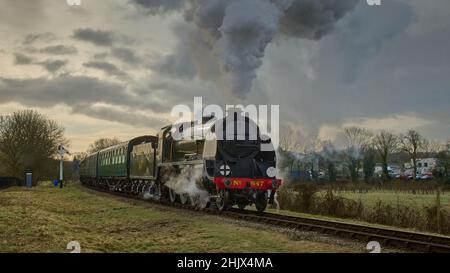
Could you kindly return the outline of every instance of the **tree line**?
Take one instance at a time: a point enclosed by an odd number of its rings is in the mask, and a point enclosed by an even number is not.
[[[69,142],[64,135],[65,129],[56,122],[33,110],[16,111],[10,115],[6,115],[0,116],[0,177],[4,178],[0,180],[0,184],[12,181],[24,181],[25,173],[32,172],[34,186],[38,181],[47,180],[51,180],[58,177],[59,167],[59,160],[58,147],[61,145],[68,146]],[[74,155],[73,162],[65,162],[64,167],[65,173],[65,177],[70,177],[71,173],[76,174],[80,161],[84,159],[87,155],[117,144],[121,142],[116,138],[100,138],[90,145],[88,150],[83,153],[78,153]]]
[[[376,133],[368,129],[357,127],[346,127],[339,133],[335,141],[321,141],[316,138],[309,138],[290,128],[285,128],[281,131],[279,154],[282,158],[282,169],[292,170],[295,164],[307,163],[311,172],[318,172],[314,168],[313,160],[319,161],[320,168],[328,173],[329,180],[336,180],[337,165],[343,166],[346,176],[352,181],[357,181],[361,178],[367,181],[374,177],[376,164],[381,162],[383,176],[386,180],[390,178],[388,164],[393,163],[392,156],[402,157],[399,161],[410,161],[415,174],[418,170],[418,159],[422,157],[434,157],[438,159],[438,175],[448,180],[449,176],[450,150],[449,143],[443,143],[436,141],[428,141],[420,132],[413,130],[409,130],[401,134],[395,134],[389,131],[385,130]],[[295,154],[302,154],[302,159],[296,158]],[[417,179],[414,174],[412,179]],[[362,170],[362,178],[359,171]]]

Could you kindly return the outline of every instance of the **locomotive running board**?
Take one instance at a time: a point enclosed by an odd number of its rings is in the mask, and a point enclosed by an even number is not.
[[[195,165],[204,164],[204,160],[195,160],[195,161],[177,162],[172,162],[160,163],[156,166],[161,167],[162,167],[178,165]]]

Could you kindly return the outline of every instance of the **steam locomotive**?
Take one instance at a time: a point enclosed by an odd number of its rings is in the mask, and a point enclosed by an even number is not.
[[[226,210],[235,205],[244,210],[246,206],[255,204],[257,210],[263,212],[269,204],[273,203],[276,190],[280,187],[282,181],[276,178],[276,156],[270,138],[262,136],[259,128],[251,119],[236,112],[218,121],[215,117],[203,118],[200,125],[193,122],[164,127],[156,136],[141,136],[90,155],[80,163],[80,179],[83,185],[108,191],[124,193],[157,200],[164,199],[171,202],[178,202],[202,209],[212,205],[221,210]],[[255,136],[250,132],[256,132]]]

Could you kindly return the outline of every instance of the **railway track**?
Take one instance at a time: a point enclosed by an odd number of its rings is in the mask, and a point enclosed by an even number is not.
[[[365,242],[376,241],[380,243],[382,247],[389,247],[411,251],[433,253],[450,253],[450,237],[414,232],[378,227],[366,226],[358,224],[347,223],[335,221],[283,215],[265,212],[261,213],[253,211],[233,209],[226,211],[221,211],[211,208],[200,210],[189,205],[183,205],[179,203],[171,203],[167,201],[144,200],[149,202],[192,211],[224,216],[230,218],[247,221],[272,225],[279,227],[291,228],[304,231],[311,231]],[[112,192],[85,186],[86,188],[132,199],[143,200],[137,196],[122,193]]]
[[[314,231],[341,237],[358,240],[364,242],[375,241],[379,242],[382,246],[415,251],[420,252],[443,253],[450,253],[450,238],[443,236],[413,232],[399,230],[387,228],[365,226],[363,225],[346,223],[334,221],[291,216],[269,213],[260,213],[249,211],[241,211],[237,212],[233,209],[232,213],[237,213],[232,217],[259,222],[308,231]]]

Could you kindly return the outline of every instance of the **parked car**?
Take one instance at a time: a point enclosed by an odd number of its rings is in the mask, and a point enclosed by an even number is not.
[[[424,173],[426,174],[421,174],[418,179],[419,180],[430,180],[434,179],[434,177],[432,173]]]

